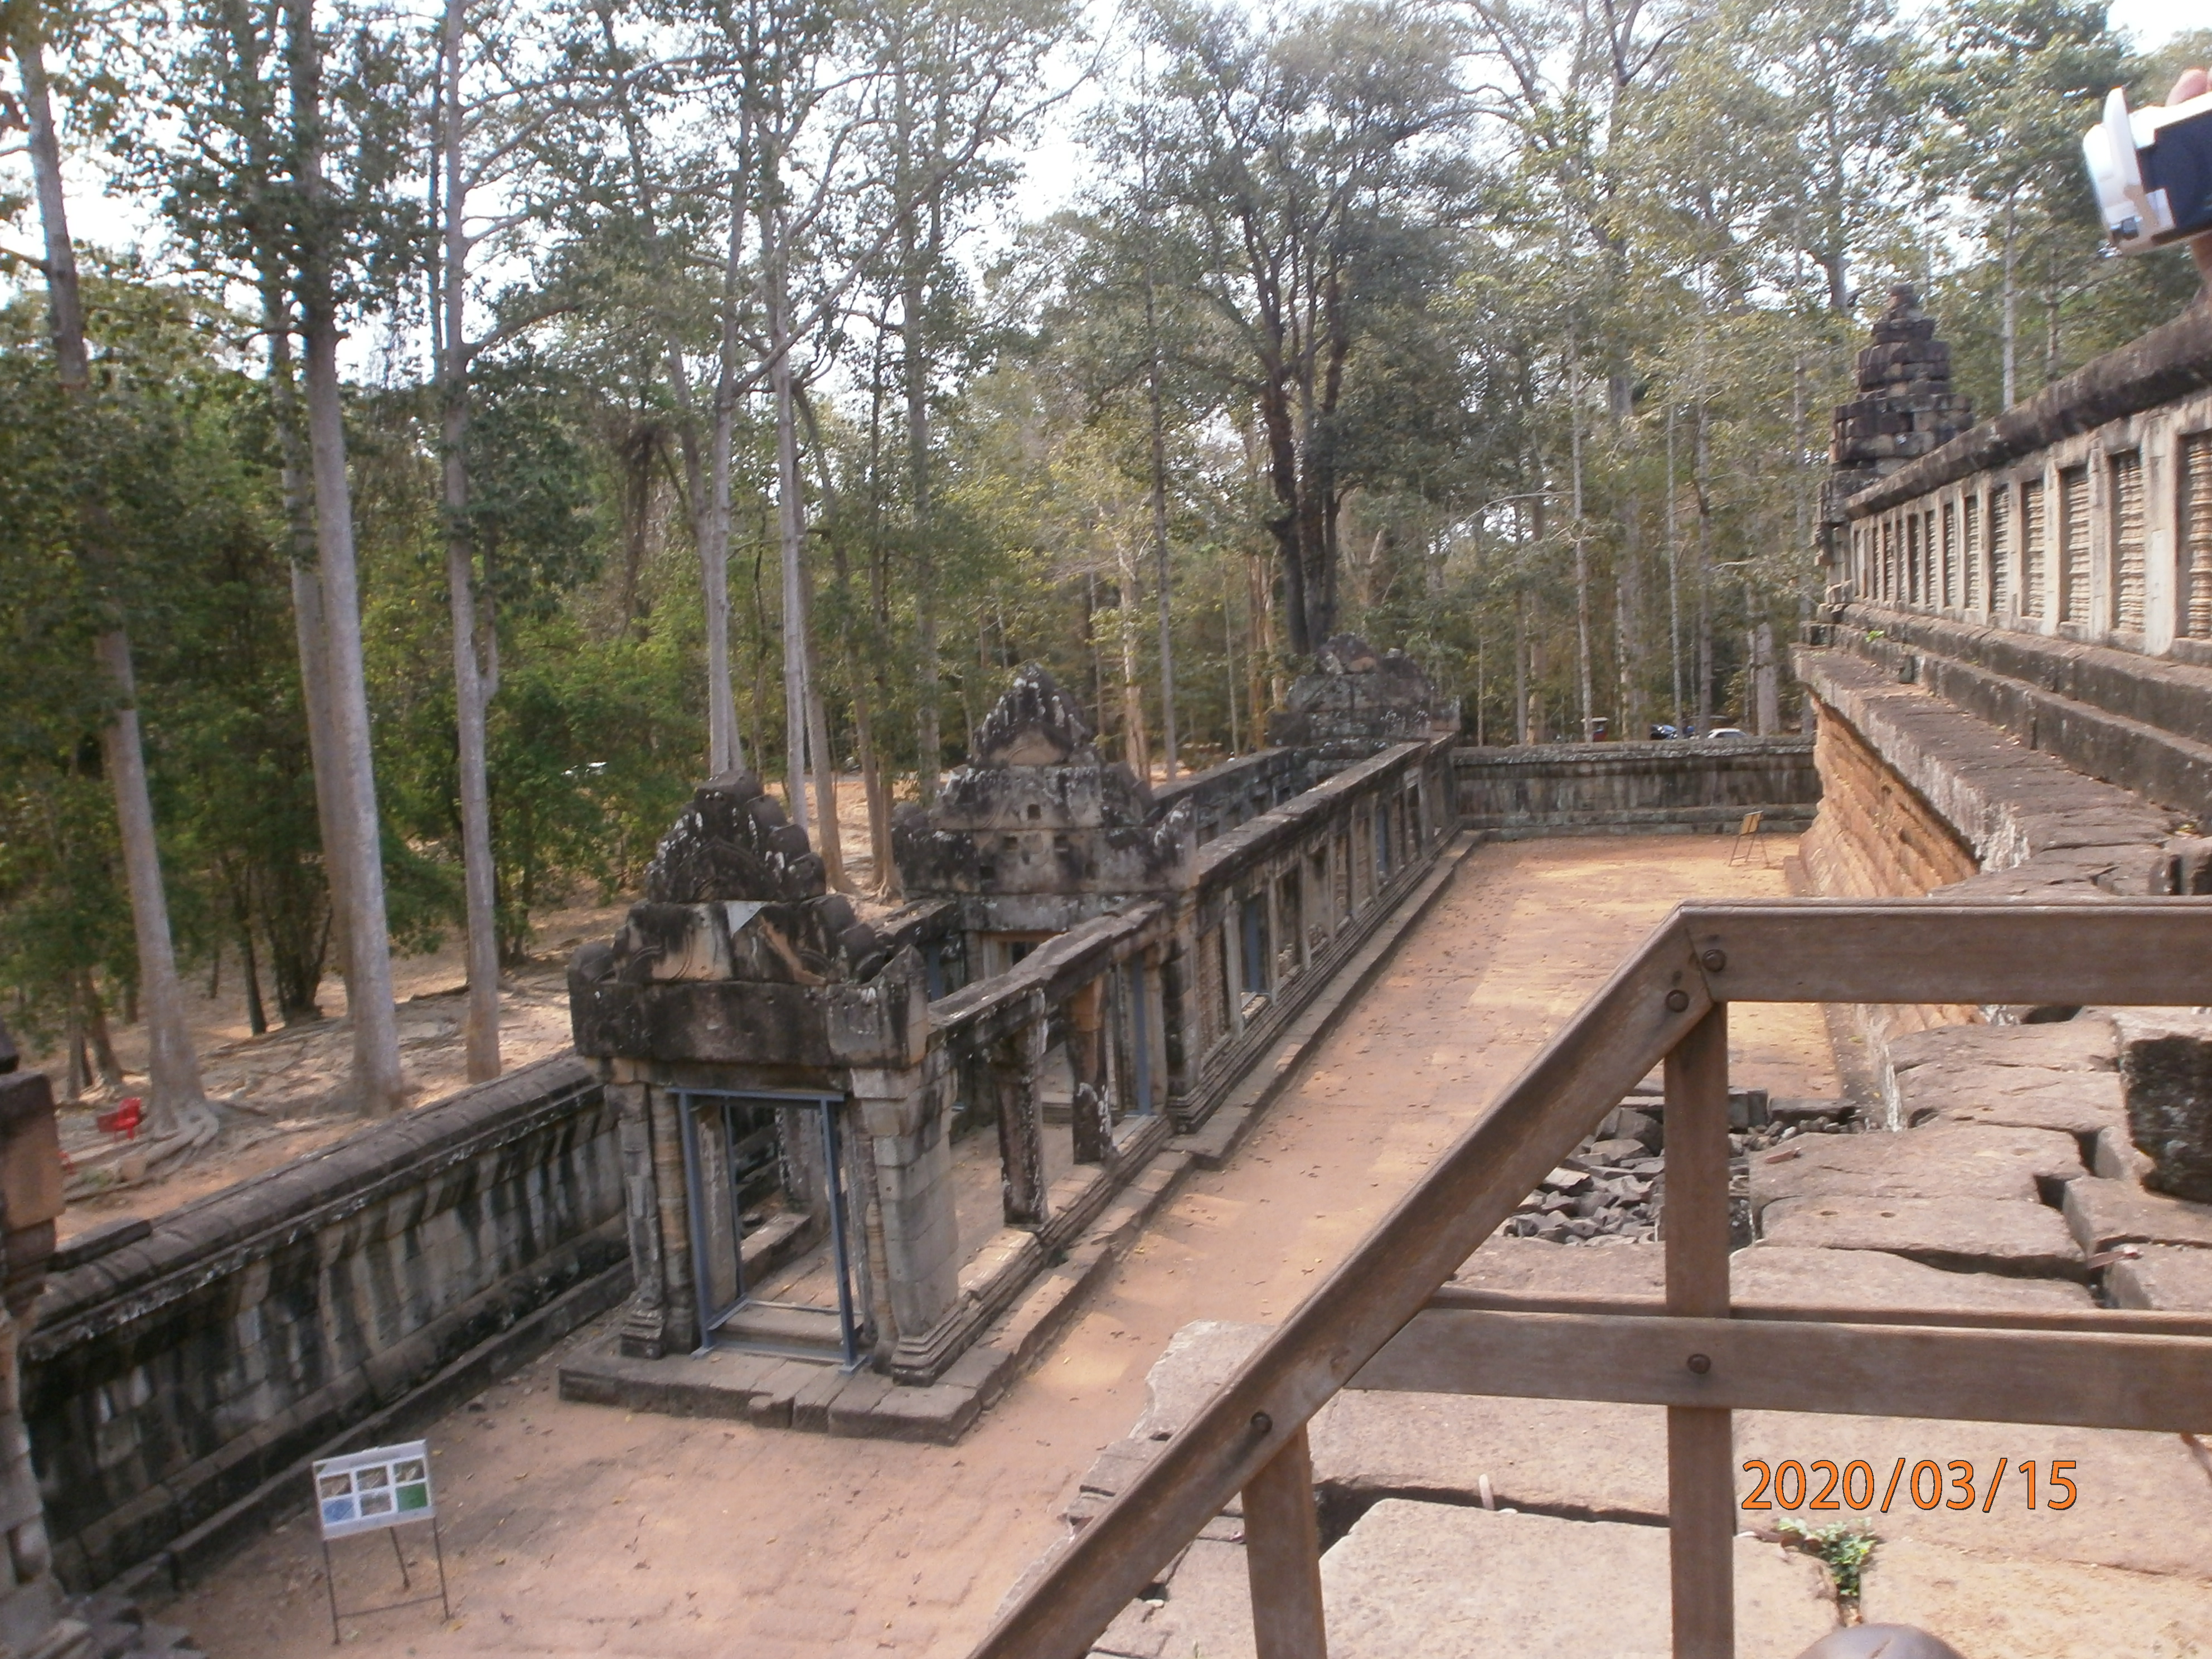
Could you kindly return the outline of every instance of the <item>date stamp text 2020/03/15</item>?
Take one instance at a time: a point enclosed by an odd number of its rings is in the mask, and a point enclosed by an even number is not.
[[[1742,1509],[1889,1513],[1893,1504],[1906,1504],[1920,1510],[1993,1510],[2002,1492],[2007,1504],[2020,1503],[2028,1509],[2068,1510],[2076,1502],[2075,1460],[2001,1459],[1980,1470],[1969,1460],[1899,1459],[1885,1473],[1866,1461],[1747,1460],[1741,1466],[1753,1485],[1741,1503]]]

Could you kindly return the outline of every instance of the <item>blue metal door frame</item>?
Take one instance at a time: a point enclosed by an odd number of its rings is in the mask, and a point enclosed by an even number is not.
[[[800,1304],[768,1302],[751,1296],[744,1281],[741,1210],[733,1178],[730,1195],[736,1297],[726,1305],[716,1309],[706,1270],[705,1191],[699,1140],[699,1103],[720,1103],[726,1157],[730,1108],[741,1104],[813,1108],[820,1127],[830,1236],[836,1272],[842,1367],[849,1371],[860,1365],[859,1322],[854,1303],[847,1216],[848,1205],[837,1109],[844,1103],[842,1095],[759,1090],[733,1091],[681,1089],[674,1090],[684,1164],[696,1307],[699,1325],[698,1353],[717,1346],[717,1334],[731,1317],[747,1306],[806,1310]]]

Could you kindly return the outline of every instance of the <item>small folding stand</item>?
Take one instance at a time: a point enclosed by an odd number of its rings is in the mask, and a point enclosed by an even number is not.
[[[438,1601],[448,1620],[451,1614],[426,1442],[416,1441],[316,1461],[313,1468],[334,1644],[341,1642],[340,1619]],[[413,1588],[395,1528],[421,1521],[430,1524],[438,1573],[437,1593],[374,1606],[342,1611],[338,1607],[330,1546],[332,1540],[380,1529],[390,1535],[404,1591]]]
[[[1770,867],[1765,843],[1761,838],[1762,813],[1753,811],[1747,814],[1741,822],[1729,860],[1730,866],[1745,867],[1755,863],[1761,867]]]

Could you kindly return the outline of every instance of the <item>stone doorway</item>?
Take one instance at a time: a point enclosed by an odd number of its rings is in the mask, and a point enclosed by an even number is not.
[[[864,1320],[856,1288],[842,1096],[798,1093],[683,1090],[678,1091],[701,1352],[716,1347],[837,1362],[849,1370],[863,1363]]]

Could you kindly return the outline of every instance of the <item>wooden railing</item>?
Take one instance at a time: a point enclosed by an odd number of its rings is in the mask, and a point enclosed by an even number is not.
[[[2028,905],[1805,901],[1680,906],[1467,1133],[1006,1613],[975,1650],[975,1659],[1078,1659],[1169,1560],[1241,1491],[1258,1659],[1322,1659],[1327,1649],[1307,1420],[1345,1386],[1652,1403],[1667,1406],[1674,1650],[1679,1659],[1723,1659],[1733,1652],[1734,1409],[1756,1408],[2194,1431],[2212,1427],[2212,1319],[2143,1313],[1994,1315],[1734,1306],[1729,1300],[1726,1005],[1732,1002],[2199,1006],[2212,1002],[2212,907],[2194,900]],[[1496,1299],[1440,1291],[1463,1261],[1652,1066],[1663,1060],[1668,1126],[1664,1311],[1596,1302],[1505,1312]]]

